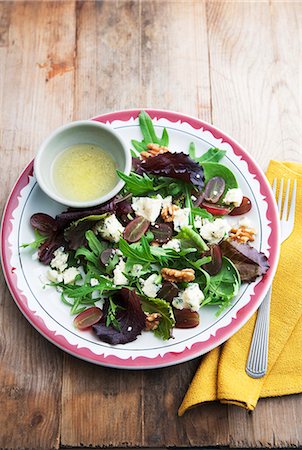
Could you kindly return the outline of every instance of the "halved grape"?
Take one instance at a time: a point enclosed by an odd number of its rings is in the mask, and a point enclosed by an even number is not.
[[[55,219],[47,214],[43,213],[36,213],[31,216],[30,221],[32,227],[40,232],[40,234],[45,235],[49,235],[57,231],[58,227],[58,224]]]
[[[203,202],[201,206],[207,210],[207,211],[213,215],[218,215],[222,216],[223,215],[229,215],[232,209],[228,207],[209,203]]]
[[[165,223],[160,223],[158,224],[153,225],[155,226],[151,226],[150,231],[153,233],[155,241],[161,244],[167,243],[171,238],[173,233],[171,226]]]
[[[128,242],[133,243],[138,241],[145,233],[148,229],[150,225],[150,222],[142,216],[138,216],[127,225],[124,231],[124,239]]]
[[[233,216],[245,214],[251,210],[252,206],[252,204],[249,198],[244,196],[241,203],[239,207],[235,207],[230,213],[229,215]]]
[[[204,254],[204,256],[211,256],[211,262],[208,263],[203,265],[202,268],[211,275],[216,275],[220,270],[222,266],[222,253],[219,244],[215,244],[211,246],[209,251]]]
[[[161,288],[157,294],[157,298],[160,298],[165,300],[170,303],[172,302],[175,297],[177,297],[179,290],[178,286],[174,283],[173,282],[166,281],[164,281]]]
[[[114,249],[110,248],[108,248],[103,251],[100,256],[100,262],[104,265],[106,265],[111,257],[114,255]]]
[[[208,180],[205,188],[204,195],[204,199],[209,202],[213,203],[217,203],[223,194],[225,189],[225,181],[222,177],[216,176]]]
[[[99,322],[103,315],[103,311],[100,308],[96,307],[90,307],[76,316],[73,322],[76,328],[80,330],[84,330]]]
[[[176,323],[175,326],[177,328],[193,328],[199,325],[199,316],[198,312],[192,311],[189,309],[185,308],[181,310],[177,309],[174,309],[174,315]]]

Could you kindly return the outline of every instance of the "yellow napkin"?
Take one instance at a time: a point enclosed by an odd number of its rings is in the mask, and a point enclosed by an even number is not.
[[[217,400],[223,403],[232,403],[250,410],[254,409],[259,398],[264,397],[287,395],[302,392],[302,246],[302,164],[286,162],[271,161],[267,171],[267,178],[271,184],[274,178],[297,179],[297,197],[295,223],[294,230],[290,237],[282,244],[279,264],[273,284],[271,307],[268,372],[262,379],[253,379],[246,375],[245,368],[256,317],[256,314],[231,338],[222,346],[213,350],[203,357],[201,364],[195,375],[177,414],[183,415],[187,409],[205,402]]]

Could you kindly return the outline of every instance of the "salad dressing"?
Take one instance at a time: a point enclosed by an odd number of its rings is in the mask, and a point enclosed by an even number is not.
[[[85,201],[92,200],[105,194],[113,189],[117,182],[116,165],[114,160],[107,152],[97,145],[91,144],[79,144],[66,148],[63,152],[58,155],[53,164],[52,172],[54,185],[59,193],[69,200]]]

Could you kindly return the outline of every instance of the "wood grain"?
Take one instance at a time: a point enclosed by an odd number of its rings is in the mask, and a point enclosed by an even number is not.
[[[149,107],[175,110],[196,116],[213,123],[233,136],[254,156],[264,169],[271,158],[301,161],[301,91],[302,3],[285,1],[235,2],[191,0],[138,0],[0,2],[0,151],[1,163],[0,192],[2,208],[17,175],[34,154],[38,145],[54,128],[71,120],[82,119],[113,110],[137,107]],[[91,365],[63,353],[44,340],[27,322],[16,307],[0,275],[0,449],[78,447],[197,447],[208,446],[253,447],[289,447],[302,445],[301,411],[302,397],[296,396],[261,400],[253,414],[232,406],[211,404],[189,411],[181,418],[176,417],[177,409],[199,363],[200,358],[175,367],[141,372],[116,370]]]
[[[0,181],[1,209],[16,178],[25,164],[31,160],[39,144],[53,128],[71,119],[71,113],[73,105],[73,78],[71,73],[46,81],[47,75],[39,65],[49,61],[72,61],[74,46],[74,3],[49,3],[42,5],[36,2],[26,3],[0,3],[1,15],[0,26],[1,42],[0,46],[1,136],[1,176]],[[39,448],[43,449],[58,448],[60,441],[60,430],[62,370],[62,353],[48,342],[32,328],[18,310],[6,288],[2,274],[1,275],[0,318],[0,351],[1,355],[0,376],[0,448]]]

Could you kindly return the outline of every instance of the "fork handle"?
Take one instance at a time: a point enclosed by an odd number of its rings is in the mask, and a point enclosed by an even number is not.
[[[250,377],[255,378],[260,378],[264,376],[267,372],[268,360],[268,349],[269,333],[270,311],[271,287],[270,287],[262,303],[259,307],[252,340],[249,352],[246,368],[246,372]]]

